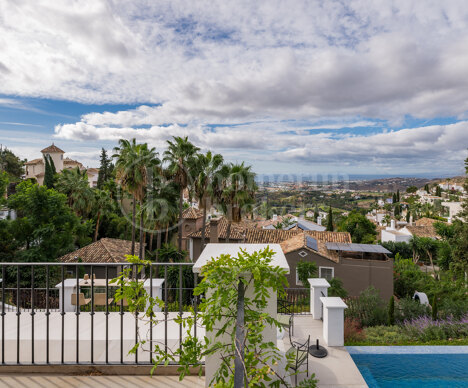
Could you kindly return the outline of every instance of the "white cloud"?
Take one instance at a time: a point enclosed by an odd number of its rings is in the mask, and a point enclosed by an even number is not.
[[[448,169],[460,165],[466,145],[466,122],[448,126],[428,127],[381,133],[376,129],[382,122],[399,127],[408,116],[429,120],[441,116],[466,117],[468,110],[468,9],[464,0],[442,1],[397,0],[390,2],[368,0],[340,1],[298,0],[289,2],[270,0],[262,2],[236,1],[132,1],[76,0],[64,3],[51,0],[24,1],[4,0],[0,4],[0,94],[62,99],[88,103],[130,103],[140,105],[127,111],[85,114],[78,123],[56,125],[55,133],[58,138],[89,142],[116,141],[122,137],[134,137],[162,148],[171,135],[187,135],[200,146],[225,150],[233,156],[245,152],[254,160],[271,161],[275,158],[311,163],[364,163],[383,167],[391,161],[391,168],[411,166],[420,170],[433,168],[424,164],[425,160],[443,159],[438,165]],[[367,135],[350,135],[316,133],[323,129],[347,129],[368,126]]]
[[[146,1],[124,2],[81,0],[66,3],[42,0],[33,2],[5,0],[0,6],[0,33],[1,93],[68,99],[90,103],[121,102],[164,103],[166,108],[160,118],[172,124],[179,117],[206,118],[212,121],[247,120],[269,117],[301,119],[328,116],[356,115],[391,119],[408,114],[419,117],[433,117],[437,115],[458,115],[468,110],[466,69],[468,65],[468,55],[465,49],[468,42],[468,10],[463,0],[442,3],[438,1],[422,2],[403,0],[390,3],[367,1],[338,2],[302,1],[289,2],[271,1],[261,3],[239,2],[158,2]]]

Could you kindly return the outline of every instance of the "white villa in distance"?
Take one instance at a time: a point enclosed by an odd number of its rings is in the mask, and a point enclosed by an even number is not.
[[[57,173],[59,173],[65,169],[73,169],[77,167],[81,170],[86,170],[90,187],[96,187],[98,178],[99,169],[91,168],[86,169],[83,164],[75,160],[68,158],[69,157],[64,158],[65,152],[52,143],[52,145],[41,150],[43,157],[29,161],[30,162],[25,163],[26,170],[25,179],[35,178],[39,186],[43,184],[45,172],[45,164],[44,160],[46,156],[50,156],[54,163]]]

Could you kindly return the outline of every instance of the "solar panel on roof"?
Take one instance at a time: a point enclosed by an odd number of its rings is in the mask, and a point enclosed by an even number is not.
[[[306,243],[307,247],[316,251],[318,251],[318,244],[316,239],[310,236],[306,236]]]
[[[391,252],[379,245],[368,244],[344,243],[326,243],[327,249],[331,250],[335,250],[353,252],[381,253],[386,254],[390,254]]]

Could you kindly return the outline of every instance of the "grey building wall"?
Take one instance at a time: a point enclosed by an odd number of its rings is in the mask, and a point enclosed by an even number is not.
[[[290,273],[288,276],[289,288],[303,287],[296,282],[296,270],[298,261],[312,261],[316,263],[318,267],[332,267],[334,270],[334,277],[338,277],[343,283],[344,288],[348,291],[349,296],[358,296],[360,293],[371,285],[379,291],[382,298],[386,300],[390,298],[393,294],[393,261],[389,259],[385,261],[375,260],[349,259],[341,258],[339,264],[307,249],[299,249],[285,255],[290,267]],[[302,257],[298,254],[304,251],[308,256]]]

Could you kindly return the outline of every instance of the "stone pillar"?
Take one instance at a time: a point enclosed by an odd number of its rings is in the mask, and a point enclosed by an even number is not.
[[[310,286],[310,311],[313,316],[313,318],[318,320],[322,318],[322,303],[320,299],[322,297],[328,297],[328,289],[330,285],[326,279],[322,278],[312,278],[308,279]]]
[[[158,298],[162,300],[162,288],[164,281],[164,279],[157,278],[153,278],[151,283],[151,279],[146,279],[144,283],[144,288],[148,295],[150,295],[151,291],[151,286],[152,288],[152,294],[153,298]],[[154,308],[154,312],[161,312],[161,308],[159,306],[155,306]]]
[[[62,283],[58,284],[54,287],[59,289],[59,308],[61,312],[63,304],[64,307],[63,312],[75,312],[75,306],[71,304],[71,298],[73,294],[77,284],[76,279],[70,279],[65,279],[63,283],[64,283],[64,287],[63,298],[62,297]],[[80,283],[83,279],[79,279]]]
[[[348,307],[340,297],[322,297],[321,300],[324,308],[323,327],[323,337],[328,346],[344,346],[344,310]]]

